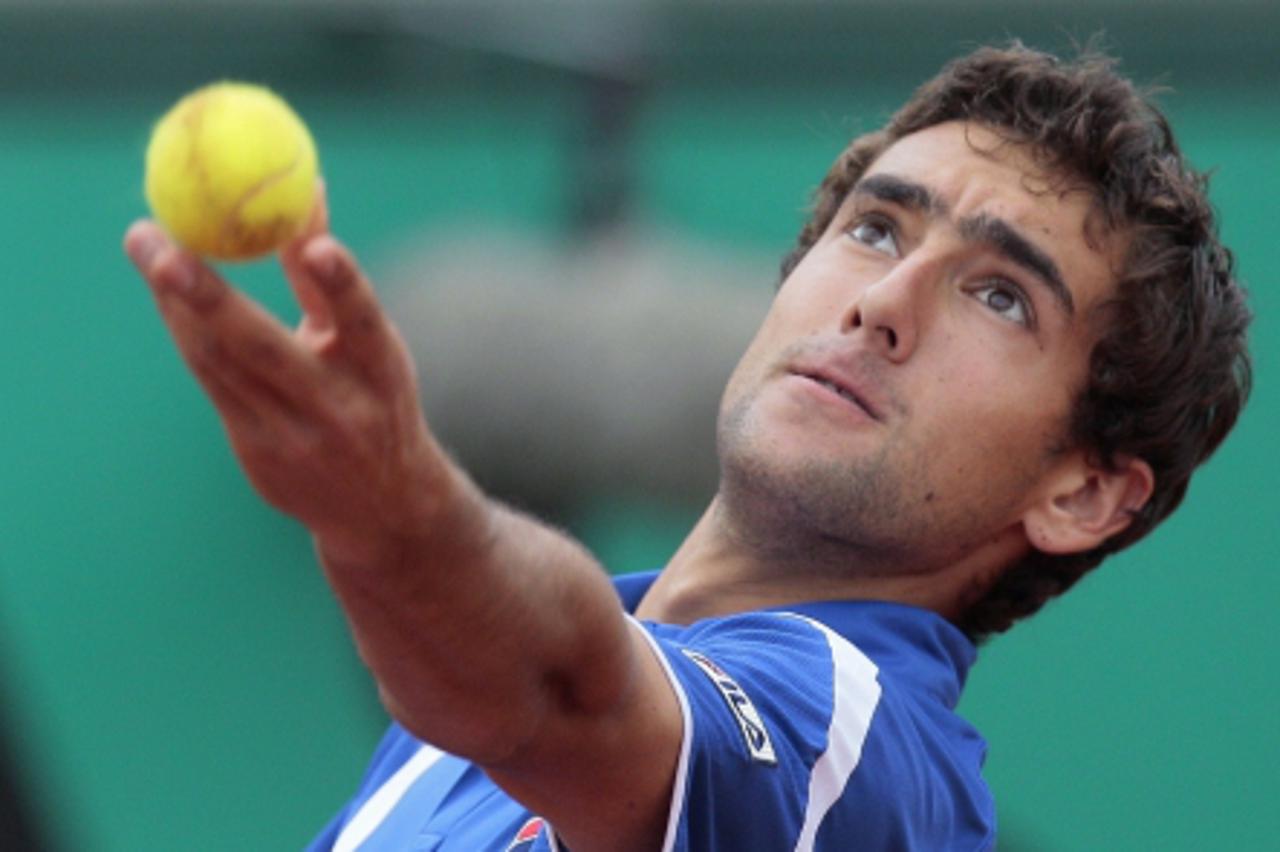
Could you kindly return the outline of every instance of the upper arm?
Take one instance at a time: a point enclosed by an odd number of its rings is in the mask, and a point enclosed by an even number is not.
[[[642,626],[627,618],[623,659],[592,659],[578,676],[591,677],[593,664],[611,668],[608,677],[621,677],[618,698],[608,706],[585,712],[577,702],[563,701],[553,712],[545,712],[537,735],[512,760],[485,768],[494,782],[535,813],[547,819],[575,852],[659,848],[665,833],[685,728],[680,700],[662,661]]]

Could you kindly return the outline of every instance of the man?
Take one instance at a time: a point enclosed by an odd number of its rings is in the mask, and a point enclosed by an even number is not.
[[[1185,166],[1163,119],[1099,58],[1070,64],[1018,47],[980,50],[943,69],[881,131],[854,141],[828,173],[770,312],[727,385],[718,430],[722,483],[711,505],[661,575],[610,582],[591,556],[565,536],[486,498],[438,448],[418,408],[413,365],[349,253],[327,233],[323,204],[314,231],[281,255],[305,318],[290,332],[145,222],[129,230],[125,248],[151,285],[180,350],[214,402],[246,472],[266,500],[305,523],[395,722],[355,799],[316,841],[317,848],[610,850],[985,849],[994,846],[994,808],[980,774],[984,742],[953,710],[978,639],[1036,610],[1111,552],[1143,536],[1180,502],[1191,472],[1224,438],[1248,394],[1247,310],[1214,227],[1201,178]]]

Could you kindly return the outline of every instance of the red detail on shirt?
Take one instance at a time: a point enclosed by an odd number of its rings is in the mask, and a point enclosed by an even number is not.
[[[510,852],[525,844],[530,844],[537,838],[543,827],[545,821],[540,817],[532,817],[520,828],[506,852]]]

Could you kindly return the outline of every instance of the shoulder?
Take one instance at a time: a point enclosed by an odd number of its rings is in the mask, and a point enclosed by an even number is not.
[[[685,626],[644,625],[668,670],[686,717],[686,733],[673,804],[672,825],[690,845],[670,848],[842,848],[842,837],[881,838],[884,845],[868,844],[867,848],[984,848],[980,845],[929,845],[946,833],[915,809],[922,802],[931,803],[935,814],[977,815],[974,823],[991,822],[988,807],[963,803],[986,795],[980,776],[981,756],[955,737],[970,728],[952,725],[949,708],[936,708],[854,641],[816,618],[789,612],[752,612]],[[960,804],[940,808],[938,804],[956,799]],[[895,843],[903,837],[914,837],[911,843]]]

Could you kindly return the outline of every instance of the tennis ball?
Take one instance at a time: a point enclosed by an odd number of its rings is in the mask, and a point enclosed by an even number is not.
[[[184,96],[155,126],[146,152],[145,193],[153,214],[178,242],[200,255],[221,260],[246,260],[271,252],[299,234],[308,222],[317,194],[317,151],[308,129],[284,100],[263,86],[230,81],[214,83]]]

